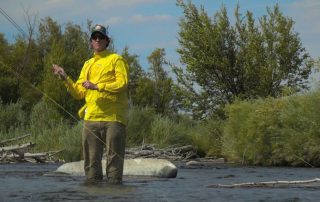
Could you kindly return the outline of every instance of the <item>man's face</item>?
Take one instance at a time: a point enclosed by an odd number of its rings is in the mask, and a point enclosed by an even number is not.
[[[95,52],[100,52],[106,49],[107,42],[107,38],[105,36],[98,32],[97,32],[93,34],[91,38],[91,43],[92,47]]]

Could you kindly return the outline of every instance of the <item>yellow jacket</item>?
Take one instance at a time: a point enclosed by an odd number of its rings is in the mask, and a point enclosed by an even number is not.
[[[115,121],[120,122],[126,125],[127,123],[127,113],[128,105],[127,90],[129,70],[126,61],[120,56],[114,53],[111,53],[106,50],[95,55],[92,58],[85,62],[80,74],[79,79],[74,83],[69,76],[65,82],[66,87],[72,96],[77,99],[81,99],[85,98],[86,105],[79,110],[79,116],[85,120],[96,121]],[[81,85],[86,79],[98,86],[98,90],[88,90]]]

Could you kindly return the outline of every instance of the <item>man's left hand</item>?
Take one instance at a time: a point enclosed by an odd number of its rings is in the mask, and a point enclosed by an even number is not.
[[[98,90],[98,86],[95,84],[94,84],[91,82],[87,80],[88,81],[83,82],[82,85],[84,88],[92,90]]]

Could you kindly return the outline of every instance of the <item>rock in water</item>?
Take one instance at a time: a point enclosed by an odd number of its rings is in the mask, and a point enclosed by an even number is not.
[[[138,158],[136,159],[125,159],[124,162],[124,173],[123,171],[124,176],[145,176],[165,178],[175,178],[177,175],[177,168],[174,164],[167,160],[162,159],[142,158]],[[84,161],[79,161],[77,162],[72,162],[66,163],[60,166],[55,172],[65,173],[77,176],[84,176]],[[106,168],[106,161],[102,159],[103,173],[105,176]]]

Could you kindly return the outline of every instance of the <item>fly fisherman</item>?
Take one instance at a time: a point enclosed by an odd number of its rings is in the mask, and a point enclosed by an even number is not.
[[[90,39],[91,44],[94,54],[92,58],[85,62],[82,69],[78,80],[75,82],[66,74],[63,68],[55,64],[53,66],[53,73],[62,79],[70,94],[76,99],[85,99],[86,103],[79,111],[79,116],[84,119],[84,124],[83,128],[82,139],[84,162],[84,169],[87,182],[91,183],[100,182],[103,178],[102,165],[101,161],[103,156],[103,150],[106,145],[106,179],[108,183],[117,184],[122,184],[125,147],[127,116],[128,103],[127,99],[128,71],[128,66],[125,60],[120,56],[107,50],[110,40],[105,27],[97,24],[92,31]]]

